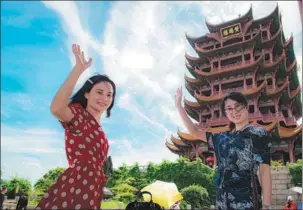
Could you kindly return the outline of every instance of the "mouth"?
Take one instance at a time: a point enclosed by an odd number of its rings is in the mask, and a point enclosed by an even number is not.
[[[107,103],[101,102],[97,102],[97,104],[104,107],[107,106]]]
[[[241,116],[239,115],[235,115],[237,116],[232,117],[237,120],[240,119]]]

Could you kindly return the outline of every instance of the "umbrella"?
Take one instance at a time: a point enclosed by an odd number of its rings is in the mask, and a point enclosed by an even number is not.
[[[143,188],[141,191],[147,191],[151,193],[152,195],[152,199],[153,201],[166,209],[168,209],[174,204],[178,201],[182,200],[183,198],[182,194],[178,191],[177,186],[173,183],[165,182],[157,180],[153,183]],[[143,197],[144,201],[149,202],[150,200],[150,196],[148,195],[143,194]]]
[[[302,187],[293,187],[288,190],[295,192],[302,194]]]

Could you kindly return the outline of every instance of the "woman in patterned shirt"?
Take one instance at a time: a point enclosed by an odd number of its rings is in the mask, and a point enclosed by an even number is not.
[[[222,102],[221,107],[222,112],[227,116],[230,121],[230,131],[214,134],[198,129],[188,116],[185,111],[182,105],[182,90],[179,88],[176,95],[176,107],[184,123],[190,134],[208,143],[209,150],[214,150],[218,163],[218,174],[216,178],[216,182],[219,186],[216,196],[216,210],[222,210],[233,209],[238,210],[242,209],[248,210],[271,209],[271,199],[272,191],[271,184],[270,161],[270,157],[271,137],[268,131],[261,127],[257,127],[250,124],[248,118],[248,105],[246,97],[242,94],[238,92],[233,92],[226,95]],[[260,176],[260,183],[257,174],[258,169]],[[262,204],[261,190],[263,195],[263,207]]]

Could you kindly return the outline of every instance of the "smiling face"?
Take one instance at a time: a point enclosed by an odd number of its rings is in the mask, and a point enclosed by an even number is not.
[[[108,109],[112,103],[113,101],[113,90],[114,92],[112,85],[108,82],[99,82],[93,86],[90,92],[86,93],[85,92],[85,97],[87,100],[87,106],[97,111],[102,113]]]
[[[225,102],[225,106],[224,110],[229,120],[235,124],[240,124],[246,121],[247,121],[248,117],[248,111],[246,106],[242,104],[237,102],[237,101],[231,99],[227,99]]]

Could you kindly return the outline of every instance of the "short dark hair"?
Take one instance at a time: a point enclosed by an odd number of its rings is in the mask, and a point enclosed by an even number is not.
[[[107,82],[111,84],[113,89],[113,99],[111,104],[107,110],[106,117],[109,118],[111,114],[111,110],[114,105],[115,98],[116,92],[116,87],[114,82],[106,75],[96,75],[91,77],[90,77],[76,93],[71,97],[69,105],[70,104],[77,103],[81,104],[84,109],[87,107],[87,100],[85,97],[85,93],[86,93],[90,92],[93,86],[101,82]]]

